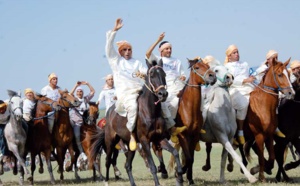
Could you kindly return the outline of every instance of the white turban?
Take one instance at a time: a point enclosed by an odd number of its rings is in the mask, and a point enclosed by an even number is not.
[[[216,66],[220,65],[220,62],[213,57],[214,56],[209,55],[207,57],[206,55],[203,59],[203,63],[209,65],[211,68]]]
[[[296,68],[300,67],[300,61],[298,60],[293,60],[290,65],[290,67],[292,70]]]
[[[228,63],[229,60],[228,57],[235,49],[239,50],[238,49],[236,45],[230,45],[227,49],[225,53],[226,55],[224,63],[224,65]]]

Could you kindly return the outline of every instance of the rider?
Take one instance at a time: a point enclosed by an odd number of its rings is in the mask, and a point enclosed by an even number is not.
[[[58,80],[58,76],[54,73],[52,73],[48,75],[48,78],[49,84],[42,88],[41,93],[43,95],[47,97],[48,98],[52,99],[54,101],[58,101],[58,100],[60,97],[61,96],[58,90],[60,90],[60,88],[61,87],[57,86]],[[53,113],[55,111],[48,113],[48,127],[51,134],[52,132],[52,130],[54,125],[54,121],[55,117]]]
[[[73,127],[73,129],[77,145],[80,152],[84,160],[88,159],[87,158],[85,154],[81,145],[80,134],[80,129],[83,124],[83,114],[89,107],[88,102],[93,98],[95,91],[93,87],[86,81],[78,81],[73,88],[70,93],[73,97],[75,91],[76,93],[75,97],[82,103],[77,107],[71,108],[69,113],[70,117],[71,124]],[[90,93],[86,96],[84,96],[84,91],[82,87],[79,85],[86,85],[89,87],[90,91]]]
[[[277,62],[278,60],[278,52],[274,50],[269,50],[267,54],[266,55],[266,59],[260,67],[255,70],[257,71],[255,71],[257,75],[256,76],[256,81],[259,83],[262,79],[266,72],[272,65],[272,62],[274,58]],[[279,128],[277,127],[275,131],[275,134],[280,137],[285,138],[285,135],[281,132]]]
[[[290,78],[292,83],[299,77],[300,73],[300,61],[298,60],[293,60],[290,65],[291,78],[290,76]]]
[[[229,93],[231,97],[232,103],[233,108],[236,110],[236,116],[238,131],[238,139],[240,144],[244,144],[245,142],[243,131],[243,124],[246,117],[248,108],[249,102],[250,93],[252,92],[254,87],[251,83],[253,83],[256,78],[254,76],[250,76],[249,71],[249,66],[247,62],[243,62],[239,61],[240,58],[238,49],[235,45],[231,45],[227,48],[226,52],[226,56],[224,64],[228,69],[229,73],[231,73],[234,77],[233,83],[230,87],[229,89]]]
[[[167,126],[171,133],[171,138],[170,138],[173,143],[178,143],[178,139],[177,135],[187,129],[186,126],[180,127],[174,127],[175,123],[174,119],[176,115],[178,109],[178,105],[179,99],[177,95],[183,88],[185,84],[183,82],[186,78],[181,62],[178,58],[171,57],[172,51],[172,45],[167,41],[162,41],[165,35],[164,31],[163,33],[159,35],[158,39],[152,44],[146,53],[146,59],[150,62],[154,60],[158,62],[161,58],[163,62],[163,69],[166,74],[166,81],[167,85],[168,97],[166,101],[161,103],[162,106],[163,116],[165,118]],[[159,48],[160,56],[155,56],[152,52],[160,41]]]
[[[33,119],[32,114],[32,110],[34,109],[35,105],[34,96],[34,92],[31,88],[27,88],[27,90],[26,88],[24,92],[25,94],[25,98],[23,102],[23,118],[27,123],[31,121]]]
[[[100,92],[99,97],[97,103],[100,105],[101,102],[105,101],[105,109],[106,107],[105,115],[110,107],[116,102],[117,98],[115,94],[115,90],[114,83],[113,75],[112,74],[108,74],[105,78],[105,84],[102,91]]]
[[[4,161],[5,158],[4,157],[8,155],[9,150],[8,149],[6,140],[4,136],[4,131],[5,127],[9,120],[10,116],[10,114],[7,108],[8,103],[8,99],[7,101],[4,101],[0,100],[0,148],[1,152],[0,159],[2,159]]]
[[[130,132],[130,138],[129,149],[132,151],[136,150],[137,144],[132,132],[134,130],[136,121],[137,113],[137,99],[139,92],[142,88],[143,82],[140,78],[136,78],[136,77],[132,75],[139,71],[140,72],[146,74],[147,70],[142,64],[139,60],[132,58],[132,47],[130,43],[126,41],[117,42],[118,50],[118,54],[113,45],[116,34],[118,30],[122,28],[122,19],[118,18],[115,23],[114,28],[106,33],[106,44],[105,49],[107,58],[110,66],[113,72],[115,84],[116,91],[116,95],[118,99],[116,103],[116,107],[115,111],[121,115],[125,117],[127,114],[127,122],[126,126]]]

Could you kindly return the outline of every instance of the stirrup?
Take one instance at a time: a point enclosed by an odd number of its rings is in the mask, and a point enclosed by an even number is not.
[[[239,144],[244,145],[245,144],[245,140],[244,136],[238,136],[238,138]]]
[[[137,144],[133,136],[131,135],[129,144],[129,148],[131,151],[135,151],[137,147]]]
[[[206,134],[206,130],[202,129],[200,131],[201,134]]]
[[[181,126],[183,127],[175,127],[175,129],[172,133],[172,135],[179,135],[177,134],[181,133],[187,129],[187,127],[185,126]]]
[[[278,137],[285,138],[286,137],[280,130],[276,130],[278,131],[275,131],[275,133]]]
[[[170,138],[170,139],[174,144],[178,144],[179,143],[179,139],[178,139],[177,135],[173,135],[173,133]]]

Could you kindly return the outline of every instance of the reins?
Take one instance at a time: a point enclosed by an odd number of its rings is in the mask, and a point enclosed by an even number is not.
[[[44,116],[39,117],[31,119],[33,120],[33,121],[41,119],[47,118],[55,114],[56,112],[57,111],[53,108],[53,104],[56,102],[54,101],[50,103],[49,103],[45,101],[41,101],[39,100],[41,103],[51,106],[53,112],[50,114],[49,115],[47,114]]]

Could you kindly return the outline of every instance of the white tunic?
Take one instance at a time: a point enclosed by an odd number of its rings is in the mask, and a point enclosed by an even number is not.
[[[118,99],[116,103],[116,111],[122,111],[124,106],[123,105],[127,98],[132,99],[136,99],[135,96],[128,96],[134,94],[137,96],[139,91],[141,90],[144,82],[139,78],[135,77],[134,74],[138,71],[145,74],[147,73],[147,69],[144,67],[140,61],[133,58],[127,60],[121,56],[116,51],[113,46],[113,43],[116,35],[116,31],[108,31],[106,34],[106,56],[107,58],[113,73],[116,95]]]
[[[9,120],[10,112],[9,114],[9,109],[7,108],[4,114],[1,114],[0,112],[0,124],[7,124],[7,123]],[[3,101],[8,104],[6,105],[8,105],[9,100],[8,102],[8,100]]]
[[[249,73],[249,67],[247,62],[243,62],[238,61],[234,62],[229,62],[224,66],[228,68],[228,72],[232,74],[234,76],[234,80],[232,85],[230,86],[229,91],[229,92],[231,96],[233,107],[237,110],[242,110],[247,108],[249,104],[249,97],[251,92],[253,91],[254,87],[252,84],[248,83],[243,84],[243,80],[248,78],[250,74]]]
[[[42,87],[41,94],[47,97],[48,98],[52,99],[54,101],[58,101],[58,100],[60,97],[61,96],[58,90],[61,88],[59,87],[55,88],[57,89],[51,89],[53,88],[49,85],[45,86],[43,89]]]
[[[117,101],[114,99],[116,95],[115,94],[115,89],[114,87],[110,89],[106,89],[108,88],[102,90],[99,95],[98,102],[100,103],[104,101],[105,101],[106,112],[104,113],[106,113],[109,108]]]
[[[25,98],[23,102],[23,117],[26,121],[30,121],[34,116],[32,116],[32,110],[33,110],[35,106],[35,102],[26,98]]]

